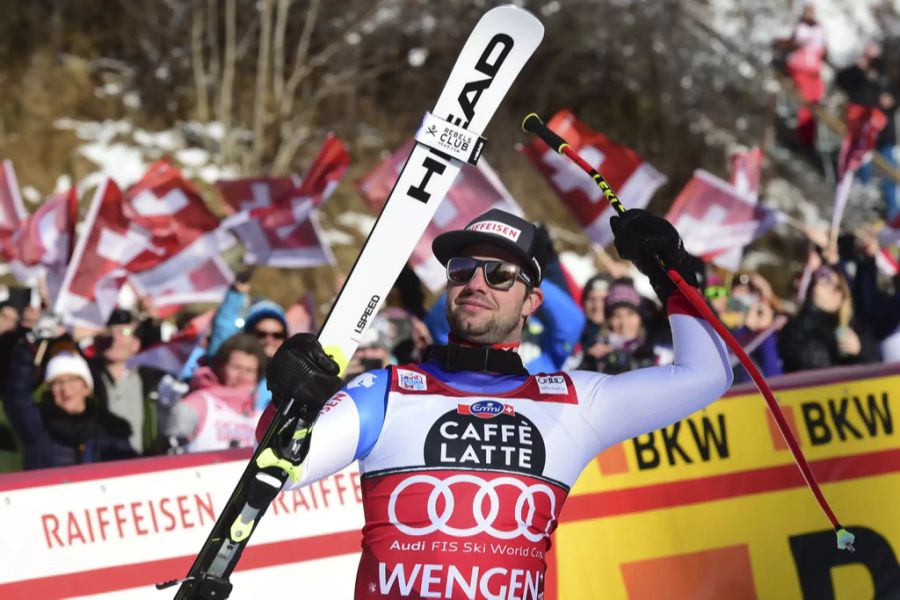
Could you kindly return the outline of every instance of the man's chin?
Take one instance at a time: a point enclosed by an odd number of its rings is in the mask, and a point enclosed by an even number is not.
[[[487,334],[490,330],[490,323],[485,322],[481,319],[468,318],[457,316],[451,323],[453,331],[465,338],[474,341],[478,338]]]

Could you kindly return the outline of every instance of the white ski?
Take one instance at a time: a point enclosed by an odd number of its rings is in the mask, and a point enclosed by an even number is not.
[[[377,311],[460,170],[462,163],[417,142],[391,193],[319,335],[319,340],[327,352],[344,368],[355,350],[371,318]],[[432,113],[436,116],[459,126],[476,136],[481,135],[515,79],[543,37],[543,26],[531,13],[509,4],[492,9],[481,18],[465,44]]]

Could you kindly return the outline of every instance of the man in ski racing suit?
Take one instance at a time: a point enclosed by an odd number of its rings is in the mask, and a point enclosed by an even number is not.
[[[719,398],[731,384],[732,376],[724,344],[665,275],[654,256],[697,285],[677,231],[665,220],[638,209],[611,219],[619,255],[634,262],[650,279],[668,313],[674,341],[675,363],[616,375],[582,371],[528,375],[516,353],[524,321],[541,306],[541,262],[534,249],[535,226],[519,217],[492,209],[461,230],[444,233],[434,240],[433,253],[448,268],[447,317],[452,329],[449,345],[433,347],[425,362],[380,369],[359,375],[327,400],[309,401],[317,415],[298,485],[310,484],[359,460],[365,519],[361,558],[355,588],[355,598],[445,598],[542,599],[546,556],[566,496],[583,468],[604,448],[680,420]],[[268,380],[276,398],[310,396],[302,391],[316,382],[331,382],[336,390],[338,369],[311,334],[299,334],[282,345],[269,367]]]

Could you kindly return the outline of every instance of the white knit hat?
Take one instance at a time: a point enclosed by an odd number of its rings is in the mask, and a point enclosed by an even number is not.
[[[51,358],[47,365],[44,380],[49,383],[56,378],[63,375],[75,375],[81,377],[86,383],[92,392],[94,385],[93,379],[86,361],[79,355],[67,352],[62,352]]]

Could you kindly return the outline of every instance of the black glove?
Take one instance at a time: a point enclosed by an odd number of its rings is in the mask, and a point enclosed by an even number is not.
[[[666,219],[655,216],[642,209],[630,209],[620,216],[612,216],[610,222],[615,238],[615,247],[622,258],[631,261],[649,280],[661,303],[665,306],[669,296],[676,288],[658,262],[657,257],[662,260],[666,268],[676,270],[688,284],[698,287],[697,280],[690,255],[685,251],[681,238],[677,231]]]
[[[266,373],[268,389],[272,392],[274,403],[278,406],[292,398],[301,408],[300,417],[308,422],[312,421],[326,401],[341,387],[342,381],[338,374],[340,370],[339,365],[325,352],[313,333],[299,333],[286,340],[280,347],[269,362]]]

